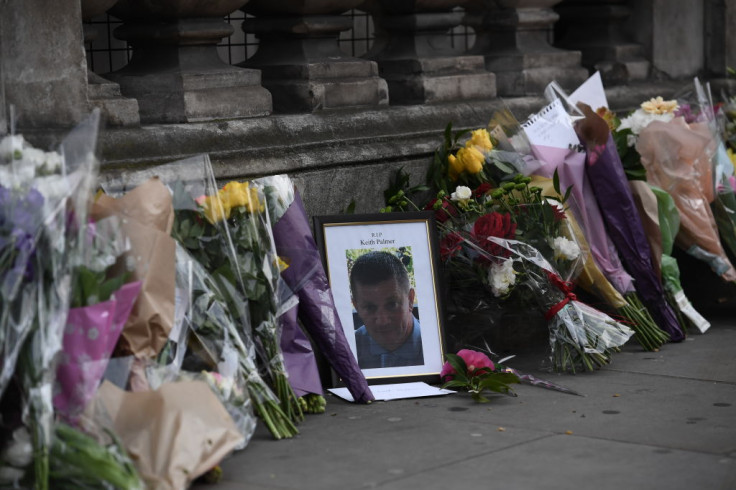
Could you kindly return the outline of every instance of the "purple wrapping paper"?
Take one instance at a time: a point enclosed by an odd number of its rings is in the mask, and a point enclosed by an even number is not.
[[[281,331],[280,344],[290,384],[297,397],[312,393],[322,395],[323,391],[319,373],[311,343],[298,325],[298,306],[294,306],[280,317]]]
[[[607,228],[609,237],[613,242],[628,273],[634,278],[637,291],[642,301],[653,316],[658,326],[669,334],[672,342],[682,341],[685,337],[673,311],[666,301],[660,278],[656,273],[651,260],[651,250],[619,156],[611,135],[609,134],[607,144],[596,147],[588,153],[586,171]]]
[[[57,369],[57,384],[53,400],[54,407],[64,419],[73,423],[95,394],[107,367],[108,362],[141,288],[141,281],[136,281],[124,285],[116,291],[111,299],[91,306],[69,309],[63,341],[63,353]]]
[[[299,298],[298,315],[304,326],[339,377],[343,380],[355,400],[363,403],[374,400],[373,396],[352,352],[345,336],[317,247],[312,234],[304,207],[298,191],[295,190],[295,199],[281,219],[273,227],[273,233],[278,255],[286,260],[290,266],[281,274],[287,284]]]

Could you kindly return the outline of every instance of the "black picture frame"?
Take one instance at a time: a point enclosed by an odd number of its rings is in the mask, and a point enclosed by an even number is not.
[[[440,283],[440,273],[437,236],[433,211],[418,211],[416,212],[330,215],[314,217],[315,239],[320,251],[342,327],[351,349],[363,373],[370,384],[396,383],[422,381],[429,383],[439,383],[446,350]],[[359,326],[362,322],[353,304],[349,276],[353,259],[369,251],[379,251],[391,253],[399,258],[409,272],[411,287],[414,291],[414,304],[412,308],[414,323],[421,335],[419,348],[413,351],[421,349],[421,364],[415,364],[416,358],[406,358],[409,364],[384,367],[368,366],[367,355],[358,356],[358,346],[359,341],[363,353],[367,342],[371,342],[371,353],[375,352],[372,346],[377,345],[370,335],[366,338],[368,325]],[[400,348],[409,353],[408,345]],[[418,345],[413,338],[413,347]],[[337,386],[342,384],[335,378]]]

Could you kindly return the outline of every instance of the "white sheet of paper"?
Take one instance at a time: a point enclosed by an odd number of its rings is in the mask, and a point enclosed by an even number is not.
[[[600,74],[601,73],[597,71],[582,84],[570,95],[568,99],[570,103],[575,104],[582,102],[588,105],[595,111],[602,106],[608,108],[607,99]]]
[[[379,385],[370,386],[370,389],[377,401],[425,397],[445,395],[455,393],[455,391],[434,387],[422,382],[413,382],[409,383],[403,383]],[[349,402],[355,401],[347,388],[332,388],[327,391]]]

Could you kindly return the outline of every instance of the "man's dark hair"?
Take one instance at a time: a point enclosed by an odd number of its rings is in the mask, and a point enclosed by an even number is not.
[[[410,289],[410,285],[409,276],[406,268],[399,258],[389,252],[381,251],[371,251],[357,258],[352,267],[350,274],[350,287],[354,294],[356,282],[365,285],[374,285],[381,282],[392,279],[396,279],[400,288],[404,291],[408,293]]]

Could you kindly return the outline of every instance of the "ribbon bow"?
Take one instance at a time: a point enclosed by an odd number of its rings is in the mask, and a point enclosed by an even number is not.
[[[549,271],[547,274],[550,280],[559,290],[565,294],[565,296],[562,300],[551,307],[545,314],[545,318],[548,322],[552,318],[567,304],[571,301],[577,300],[576,296],[572,291],[574,286],[573,283],[564,281],[560,276]]]

